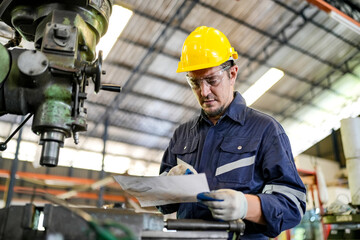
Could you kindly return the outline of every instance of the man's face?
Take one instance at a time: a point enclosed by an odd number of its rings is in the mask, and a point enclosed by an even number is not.
[[[234,86],[238,68],[235,64],[235,66],[231,67],[229,71],[230,73],[230,78],[228,72],[223,70],[219,67],[215,67],[193,71],[188,73],[188,81],[200,105],[210,120],[214,123],[218,120],[225,111],[232,101],[233,97]]]

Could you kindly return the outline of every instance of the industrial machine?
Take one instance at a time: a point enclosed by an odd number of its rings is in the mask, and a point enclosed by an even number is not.
[[[245,225],[241,220],[229,222],[215,222],[211,221],[188,219],[180,220],[168,219],[165,222],[160,214],[140,213],[136,213],[130,210],[122,209],[77,208],[71,208],[67,209],[61,206],[56,206],[49,204],[42,207],[37,207],[31,204],[24,206],[13,206],[4,209],[0,209],[0,238],[4,240],[25,240],[29,239],[34,240],[124,240],[151,239],[155,240],[164,239],[214,239],[218,240],[223,239],[228,239],[228,231],[235,232],[236,236],[240,236],[244,231]],[[80,210],[80,214],[73,213]],[[41,214],[43,221],[39,221]],[[162,231],[165,227],[168,231]]]
[[[45,192],[39,192],[36,194],[57,205],[47,204],[43,206],[36,206],[31,203],[21,206],[11,206],[6,208],[0,209],[0,239],[5,240],[53,240],[122,240],[155,239],[228,239],[229,231],[238,239],[244,233],[245,225],[241,219],[234,221],[210,221],[194,219],[184,219],[180,220],[172,219],[167,219],[165,222],[162,214],[150,212],[144,212],[138,213],[131,209],[124,208],[124,204],[115,204],[101,208],[90,208],[69,206],[67,202]]]
[[[245,224],[241,219],[234,221],[210,221],[195,219],[168,219],[164,221],[162,214],[147,212],[138,213],[131,209],[126,209],[123,204],[114,204],[113,206],[104,208],[90,208],[70,206],[67,202],[45,192],[41,192],[37,195],[55,204],[46,204],[43,206],[36,206],[31,203],[21,206],[12,206],[0,209],[0,239],[7,240],[107,240],[172,239],[228,239],[229,233],[239,240],[245,229]]]
[[[360,182],[359,178],[360,174],[360,118],[349,118],[341,120],[341,129],[340,127],[342,141],[346,160],[346,167],[348,174],[348,183],[351,195],[351,202],[348,204],[337,205],[334,212],[328,213],[323,217],[323,223],[331,225],[331,230],[328,239],[360,239]]]
[[[6,114],[28,115],[24,121],[6,141],[0,144],[0,150],[6,150],[6,144],[16,132],[26,121],[33,117],[32,131],[39,136],[42,149],[40,164],[49,167],[57,167],[59,152],[66,138],[73,136],[75,143],[78,143],[78,133],[87,129],[85,101],[87,97],[86,89],[90,79],[94,82],[94,90],[98,93],[100,89],[120,92],[120,86],[101,84],[102,66],[102,52],[96,57],[95,47],[107,29],[113,3],[112,0],[0,0],[0,19],[15,30],[15,37],[5,45],[0,45],[0,116]],[[47,194],[47,196],[55,205],[36,206],[30,203],[25,206],[9,206],[0,210],[0,238],[5,240],[36,239],[58,240],[69,239],[207,239],[228,239],[228,231],[235,232],[239,237],[244,231],[245,225],[241,220],[233,222],[210,222],[199,220],[169,220],[164,222],[162,214],[140,214],[124,209],[107,209],[89,208],[83,209],[67,206],[67,203]],[[34,43],[35,50],[16,48],[22,38]],[[163,228],[170,230],[177,230],[177,232],[164,232]]]
[[[0,19],[15,30],[15,38],[4,46],[0,44],[0,115],[8,114],[29,115],[28,119],[33,115],[32,131],[40,136],[40,142],[42,149],[40,164],[49,167],[55,167],[58,163],[59,149],[64,145],[64,139],[73,136],[75,143],[78,143],[78,133],[87,129],[86,117],[87,113],[83,103],[87,96],[86,89],[89,83],[89,79],[93,79],[95,92],[99,92],[100,89],[120,92],[121,88],[118,86],[101,84],[101,76],[104,72],[102,68],[102,56],[101,52],[96,56],[95,48],[100,39],[106,32],[113,2],[109,0],[65,0],[61,1],[49,0],[28,1],[24,0],[2,0],[0,4]],[[34,42],[35,50],[12,48],[19,44],[21,38]],[[0,150],[6,150],[6,141],[0,145]]]

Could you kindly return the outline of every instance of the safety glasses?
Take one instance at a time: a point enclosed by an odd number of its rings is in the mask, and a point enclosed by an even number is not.
[[[201,83],[203,80],[207,86],[211,86],[214,87],[218,86],[223,79],[224,78],[223,73],[223,72],[227,70],[232,66],[228,66],[216,72],[211,75],[202,77],[203,78],[198,78],[190,77],[187,73],[186,77],[187,81],[191,87],[192,89],[196,90],[200,89]]]

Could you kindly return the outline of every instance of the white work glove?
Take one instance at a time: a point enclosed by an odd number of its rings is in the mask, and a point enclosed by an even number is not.
[[[168,176],[178,175],[191,174],[197,174],[197,171],[190,165],[179,164],[171,168],[167,175]],[[190,170],[191,172],[191,173],[189,172]],[[187,170],[188,168],[188,172]]]
[[[219,189],[219,190],[208,192],[210,193],[203,193],[207,196],[217,200],[211,201],[200,201],[204,204],[209,207],[211,211],[214,218],[223,220],[227,221],[240,219],[244,219],[246,216],[248,208],[248,204],[247,200],[245,196],[242,192],[229,189]]]

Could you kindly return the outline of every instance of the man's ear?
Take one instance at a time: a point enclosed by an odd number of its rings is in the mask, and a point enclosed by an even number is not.
[[[235,86],[235,82],[237,77],[238,70],[238,66],[236,65],[235,65],[231,67],[230,70],[230,81],[232,86]]]

